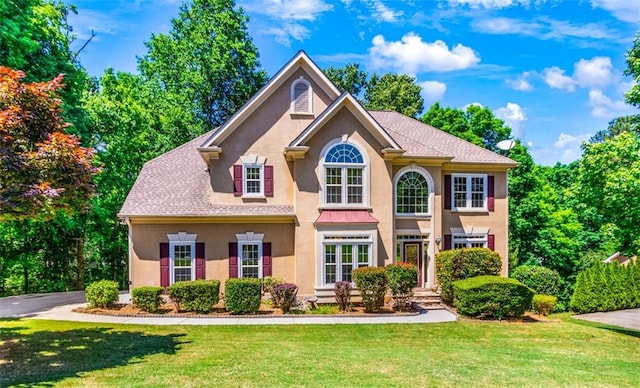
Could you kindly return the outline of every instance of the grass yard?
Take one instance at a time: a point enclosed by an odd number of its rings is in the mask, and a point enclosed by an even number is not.
[[[0,320],[0,386],[25,385],[114,387],[235,386],[321,386],[325,387],[362,386],[547,386],[567,386],[592,387],[640,385],[640,332],[587,323],[563,317],[561,322],[531,323],[459,322],[440,324],[373,325],[219,326],[139,326],[29,320]]]

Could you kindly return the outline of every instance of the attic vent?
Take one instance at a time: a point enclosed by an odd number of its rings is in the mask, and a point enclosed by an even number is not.
[[[292,104],[291,108],[293,113],[312,113],[311,101],[312,93],[311,86],[306,80],[302,79],[297,79],[292,85],[291,96]]]

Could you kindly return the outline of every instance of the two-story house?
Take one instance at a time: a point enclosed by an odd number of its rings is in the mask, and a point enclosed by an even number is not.
[[[384,266],[395,261],[415,262],[420,271],[419,285],[429,287],[436,284],[434,256],[439,250],[464,247],[487,247],[498,252],[503,259],[503,275],[508,271],[508,224],[507,171],[517,165],[514,161],[393,111],[367,111],[351,94],[341,93],[303,51],[299,52],[253,97],[223,125],[145,164],[119,213],[129,227],[129,266],[131,287],[151,285],[169,286],[172,282],[202,278],[224,280],[231,277],[280,277],[299,286],[299,295],[333,296],[334,282],[351,279],[352,270],[364,266]]]

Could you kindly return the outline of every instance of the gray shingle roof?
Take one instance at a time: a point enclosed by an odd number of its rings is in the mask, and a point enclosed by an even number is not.
[[[448,133],[394,111],[369,111],[372,116],[396,141],[406,151],[404,156],[452,157],[451,163],[488,163],[493,164],[516,165],[515,161],[473,144]]]
[[[200,156],[197,148],[214,132],[212,131],[190,141],[146,163],[141,170],[119,213],[120,217],[168,216],[173,217],[181,216],[188,217],[225,216],[252,216],[256,215],[271,216],[294,216],[293,206],[249,204],[245,205],[229,205],[215,204],[210,201],[212,192],[206,165]]]

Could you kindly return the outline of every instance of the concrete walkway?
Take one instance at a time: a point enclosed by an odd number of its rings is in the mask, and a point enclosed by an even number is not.
[[[574,318],[579,319],[607,324],[636,330],[640,330],[640,309],[629,309],[627,310],[623,310],[607,312],[602,312],[585,314],[575,315]]]
[[[28,317],[39,319],[87,322],[96,322],[120,324],[176,325],[263,325],[276,324],[281,325],[304,324],[375,324],[404,323],[408,324],[449,322],[457,320],[456,315],[446,310],[429,310],[417,315],[379,316],[334,316],[312,315],[300,315],[265,317],[214,317],[210,318],[188,317],[124,317],[78,313],[71,311],[75,308],[86,306],[86,303],[57,306],[47,311],[38,312]],[[129,303],[129,294],[120,294],[121,303]]]

